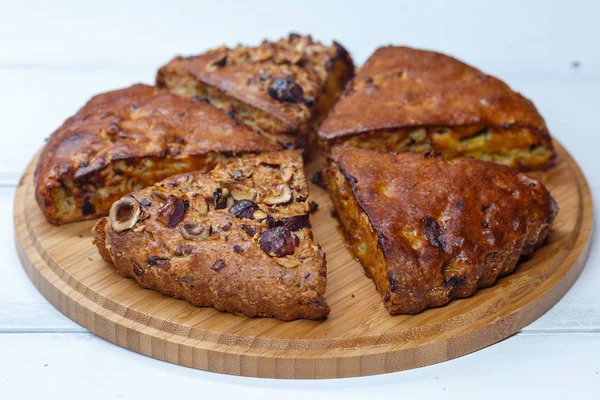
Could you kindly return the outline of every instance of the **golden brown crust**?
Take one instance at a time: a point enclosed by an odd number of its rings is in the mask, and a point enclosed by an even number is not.
[[[283,320],[303,318],[318,319],[325,317],[329,310],[324,298],[326,282],[324,253],[312,239],[308,217],[310,207],[307,202],[308,191],[300,152],[290,150],[249,157],[218,166],[208,173],[195,172],[174,176],[151,187],[133,193],[116,202],[109,217],[102,218],[93,229],[94,240],[102,257],[115,265],[119,273],[134,279],[143,286],[170,296],[184,299],[198,306],[213,306],[219,310],[251,316],[276,317]]]
[[[390,313],[417,313],[425,308],[444,305],[452,299],[470,296],[478,288],[491,285],[500,277],[513,271],[519,259],[530,256],[545,241],[558,209],[554,200],[543,184],[503,166],[471,159],[463,159],[450,163],[432,152],[389,154],[360,149],[336,147],[333,151],[327,173],[329,184],[328,188],[352,249],[374,281]],[[355,235],[358,230],[364,235]]]
[[[550,165],[554,156],[551,140],[545,122],[531,101],[511,89],[503,82],[453,58],[439,53],[408,48],[388,46],[380,48],[373,54],[351,83],[319,130],[319,136],[328,148],[357,135],[372,135],[379,132],[402,131],[407,133],[418,128],[425,128],[433,148],[443,153],[448,152],[452,156],[463,156],[460,141],[486,131],[490,131],[499,135],[492,148],[483,148],[484,153],[498,152],[505,155],[504,150],[519,147],[522,143],[516,142],[514,133],[527,132],[527,143],[525,150],[541,147],[547,150],[548,155],[542,164],[534,163],[530,166],[525,162],[516,162],[511,166],[519,168],[544,168]],[[443,135],[435,136],[438,130],[452,130],[451,138]],[[505,136],[505,143],[497,143]]]
[[[284,145],[307,148],[310,134],[316,130],[315,124],[320,123],[354,72],[352,60],[346,50],[336,42],[330,47],[314,41],[311,37],[292,34],[287,38],[274,42],[264,40],[258,47],[238,46],[232,49],[221,47],[196,56],[175,58],[160,69],[157,75],[157,86],[177,94],[190,96],[197,95],[207,98],[212,104],[230,113],[253,128],[276,136]],[[278,92],[274,83],[278,80],[287,80],[288,87]]]
[[[156,94],[154,88],[146,85],[135,85],[128,88],[106,93],[96,96],[52,134],[39,159],[35,175],[36,199],[50,222],[58,224],[106,215],[112,202],[128,192],[151,184],[174,174],[192,170],[212,168],[217,162],[229,156],[279,150],[280,146],[271,140],[238,124],[228,116],[205,103],[168,94]]]

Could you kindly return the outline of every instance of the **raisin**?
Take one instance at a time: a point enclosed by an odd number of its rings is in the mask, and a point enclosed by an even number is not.
[[[85,196],[83,200],[82,210],[82,214],[84,215],[88,215],[95,214],[96,210],[94,206],[90,201],[89,197]]]
[[[234,245],[233,248],[234,252],[239,254],[240,252],[241,254],[242,250],[241,246],[237,245]]]
[[[173,195],[169,195],[167,202],[160,207],[157,211],[157,220],[163,223],[169,228],[173,228],[177,226],[183,219],[186,211],[186,205],[184,201],[178,197]]]
[[[152,203],[147,199],[145,197],[140,203],[142,206],[147,207],[151,206]]]
[[[254,236],[257,232],[256,228],[250,225],[245,224],[241,224],[241,228],[250,236]]]
[[[229,208],[228,212],[238,218],[254,219],[253,213],[259,208],[257,204],[250,200],[241,200],[236,202]]]
[[[232,223],[230,222],[228,222],[228,223],[220,227],[220,230],[223,231],[227,231],[232,227]]]
[[[222,209],[226,208],[227,199],[228,193],[228,191],[224,190],[221,188],[216,188],[213,193],[214,200],[215,204],[215,209]]]
[[[281,226],[291,231],[296,231],[305,228],[310,228],[309,217],[308,213],[303,215],[299,215],[286,218],[283,218],[275,223],[275,226]]]
[[[133,271],[135,275],[139,278],[140,278],[143,276],[144,272],[143,270],[136,262],[132,261],[133,267]]]
[[[222,67],[226,66],[227,62],[227,55],[223,55],[221,58],[213,62],[212,65],[216,67]]]
[[[313,213],[317,211],[319,206],[316,202],[311,200],[309,203],[310,207],[310,213]]]
[[[266,253],[275,257],[283,257],[294,253],[295,248],[300,244],[299,238],[290,230],[282,226],[278,226],[267,230],[263,233],[259,241],[260,248]]]
[[[279,78],[273,78],[271,83],[268,89],[268,94],[274,99],[281,102],[290,103],[299,103],[304,100],[303,89],[296,83],[292,80],[288,78]]]
[[[222,269],[226,267],[226,264],[224,260],[220,259],[216,261],[211,268],[213,270],[216,272],[220,272]]]
[[[428,216],[421,221],[421,223],[426,236],[430,242],[432,246],[440,250],[444,250],[446,246],[445,232],[437,223],[432,217]]]

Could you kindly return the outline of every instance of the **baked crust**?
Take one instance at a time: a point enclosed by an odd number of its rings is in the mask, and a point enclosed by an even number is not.
[[[312,142],[316,142],[316,130],[331,108],[347,82],[355,74],[351,57],[343,47],[335,42],[330,46],[325,46],[308,36],[291,35],[275,42],[265,40],[257,47],[238,46],[234,48],[221,47],[196,56],[186,57],[176,57],[158,71],[156,81],[157,87],[179,95],[200,97],[228,113],[257,131],[274,136],[285,147],[310,149]],[[286,92],[273,91],[275,79],[288,79],[289,87],[278,86]]]
[[[319,130],[319,136],[325,147],[329,148],[336,144],[387,151],[408,151],[416,143],[409,136],[420,130],[426,135],[418,148],[429,147],[441,152],[447,159],[468,156],[501,163],[522,170],[546,168],[551,165],[555,155],[546,124],[531,101],[510,89],[505,83],[451,57],[439,53],[403,47],[388,46],[380,48],[372,55],[351,83]]]
[[[35,172],[36,200],[49,221],[55,225],[74,221],[96,218],[107,214],[112,203],[126,193],[154,183],[173,174],[194,170],[210,169],[218,162],[233,156],[282,149],[277,143],[242,126],[225,114],[203,102],[163,93],[157,95],[153,86],[135,85],[128,88],[98,95],[93,98],[79,111],[52,134],[41,154]]]
[[[114,264],[120,274],[134,279],[143,286],[177,298],[184,299],[198,306],[212,306],[219,310],[249,316],[275,317],[285,321],[301,318],[318,319],[325,317],[329,310],[324,298],[326,283],[325,255],[313,240],[308,217],[310,207],[306,200],[308,192],[300,151],[290,150],[250,157],[219,165],[210,172],[192,172],[171,177],[151,187],[129,194],[114,204],[110,217],[103,217],[93,229],[94,241],[103,259]]]
[[[392,154],[354,148],[334,147],[327,170],[328,189],[349,245],[383,297],[385,306],[391,314],[417,313],[426,308],[444,305],[453,299],[467,297],[473,294],[476,289],[491,285],[500,277],[512,272],[520,259],[527,258],[544,243],[558,210],[557,204],[543,184],[513,170],[497,164],[468,159],[449,162],[433,152]]]

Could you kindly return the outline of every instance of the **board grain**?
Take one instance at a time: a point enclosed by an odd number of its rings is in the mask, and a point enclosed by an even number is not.
[[[373,284],[345,246],[336,221],[329,215],[332,207],[326,192],[311,185],[311,199],[319,203],[319,209],[312,217],[314,235],[327,254],[328,280],[327,299],[331,307],[331,315],[323,322],[303,320],[284,322],[273,319],[254,319],[218,312],[210,308],[200,308],[140,287],[133,280],[120,277],[112,266],[101,259],[91,241],[90,231],[95,221],[82,222],[56,227],[46,222],[33,197],[33,174],[35,159],[28,165],[15,194],[14,215],[17,249],[27,274],[42,294],[65,315],[96,334],[123,347],[164,361],[205,370],[236,375],[275,378],[333,378],[370,375],[415,368],[455,358],[495,343],[515,333],[551,308],[573,284],[583,267],[589,251],[593,217],[592,199],[585,179],[576,163],[559,144],[555,143],[558,153],[557,166],[547,171],[530,174],[545,183],[559,204],[560,210],[547,245],[536,252],[531,260],[520,265],[514,274],[499,280],[496,285],[479,291],[471,298],[453,301],[448,306],[427,310],[415,316],[388,315]],[[320,167],[322,160],[318,160],[306,167],[309,175]]]

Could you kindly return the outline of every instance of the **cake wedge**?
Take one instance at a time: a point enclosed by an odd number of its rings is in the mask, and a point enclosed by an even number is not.
[[[544,120],[532,102],[513,90],[503,82],[449,56],[439,53],[405,47],[388,46],[380,48],[372,55],[349,85],[319,130],[320,141],[326,149],[339,145],[391,152],[418,151],[429,149],[441,152],[446,159],[453,159],[470,156],[477,159],[496,162],[520,170],[545,169],[552,165],[555,158],[551,138]]]
[[[383,298],[384,305],[391,314],[417,313],[426,308],[444,305],[453,299],[468,297],[480,288],[492,285],[498,278],[513,272],[518,262],[531,256],[546,240],[558,210],[556,202],[543,184],[503,165],[471,159],[461,159],[451,163],[431,150],[424,153],[409,152],[393,154],[348,147],[333,147],[326,173],[329,192],[348,244]]]
[[[220,47],[195,56],[175,58],[159,70],[156,79],[156,86],[171,93],[190,97],[196,96],[224,111],[256,131],[272,136],[287,148],[300,148],[311,151],[316,142],[316,130],[331,108],[348,81],[354,75],[354,65],[348,52],[336,42],[329,46],[313,40],[311,36],[291,34],[286,38],[275,41],[264,40],[258,47],[239,45],[234,48]]]
[[[57,224],[96,218],[107,215],[113,202],[128,193],[152,184],[174,174],[195,170],[209,170],[219,162],[234,157],[278,150],[282,148],[274,141],[242,126],[224,113],[205,103],[164,93],[156,93],[154,87],[139,84],[127,88],[97,95],[50,136],[39,157],[35,172],[35,198],[50,223]]]
[[[93,229],[94,242],[103,259],[113,264],[120,274],[134,279],[142,286],[189,302],[197,306],[205,306],[251,317],[275,317],[282,320],[307,319],[323,319],[330,311],[324,297],[326,285],[325,254],[313,239],[309,217],[308,190],[300,151],[288,150],[239,159],[219,165],[209,172],[194,172],[173,176],[153,186],[128,194],[113,204],[109,217],[102,218]]]

